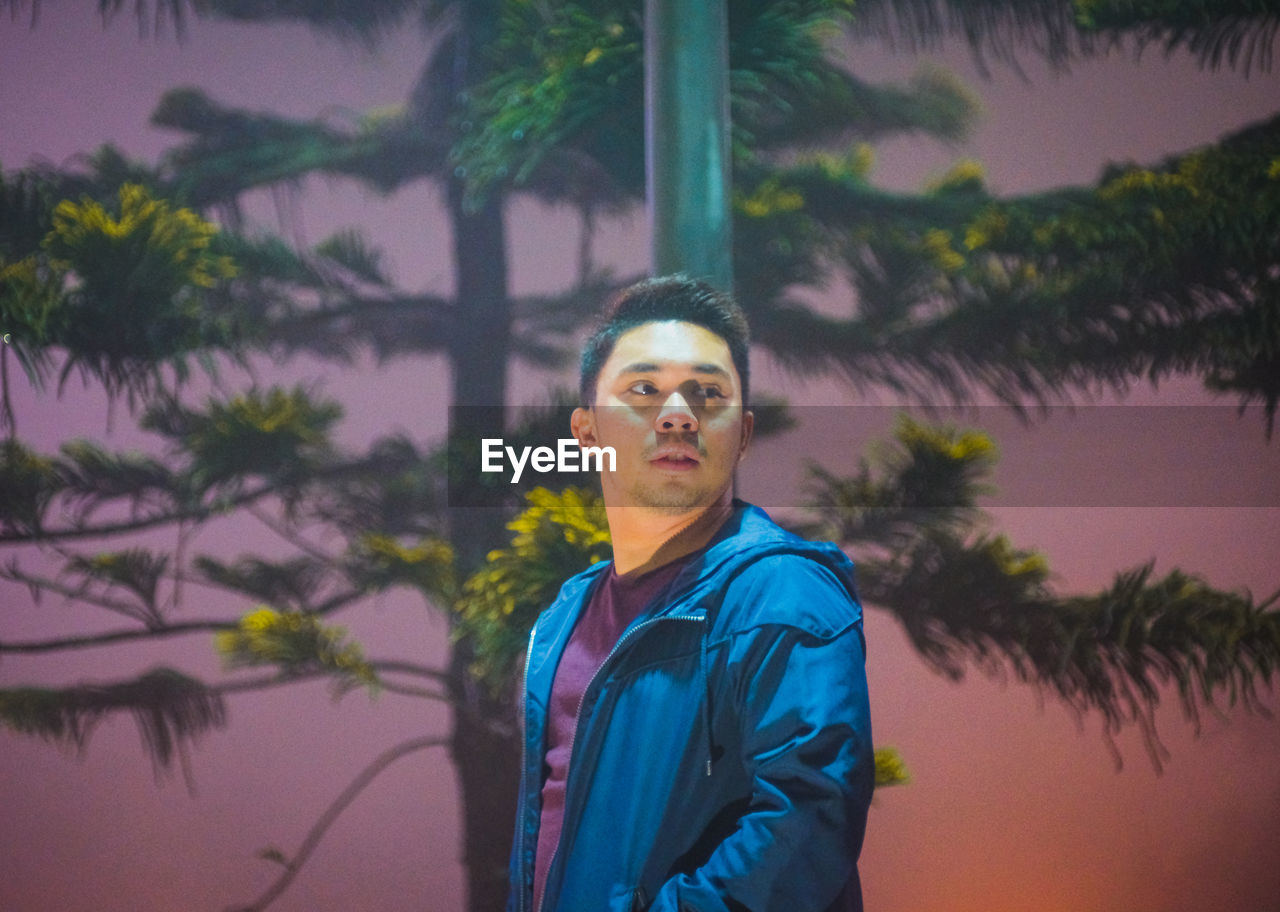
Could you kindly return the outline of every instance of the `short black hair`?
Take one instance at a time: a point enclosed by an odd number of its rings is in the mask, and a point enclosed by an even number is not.
[[[612,297],[606,306],[603,323],[586,341],[581,355],[579,392],[582,405],[594,406],[596,386],[601,369],[612,352],[618,338],[629,330],[653,322],[678,321],[701,326],[724,340],[730,351],[732,362],[740,378],[744,405],[748,402],[749,382],[749,327],[744,313],[733,297],[703,281],[678,274],[647,279],[625,288]]]

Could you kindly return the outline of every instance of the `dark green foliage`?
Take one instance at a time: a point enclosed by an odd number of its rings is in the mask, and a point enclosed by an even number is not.
[[[54,462],[35,453],[12,437],[0,443],[0,527],[5,534],[24,535],[38,535],[42,527],[46,509],[54,496],[63,486]]]
[[[222,484],[240,485],[248,476],[263,476],[289,488],[304,483],[321,465],[330,454],[329,432],[342,414],[341,406],[331,401],[315,401],[305,390],[273,388],[265,391],[252,390],[225,403],[210,399],[204,412],[187,409],[171,401],[151,408],[142,418],[141,425],[169,437],[192,461],[190,482],[197,493]]]
[[[338,0],[274,0],[266,4],[259,0],[202,0],[203,10],[219,18],[256,22],[305,22],[315,27],[343,36],[373,42],[398,26],[416,10],[422,15],[431,15],[433,6],[446,5],[416,0],[365,0],[355,3]]]
[[[349,271],[360,280],[384,287],[390,286],[392,282],[385,271],[381,252],[371,245],[362,233],[354,229],[347,229],[332,236],[316,246],[315,253],[330,260]]]
[[[1280,614],[1274,609],[1275,597],[1257,605],[1247,593],[1223,592],[1180,570],[1154,579],[1151,564],[1117,574],[1111,587],[1095,595],[1064,597],[1051,591],[1046,558],[1015,547],[1003,536],[982,531],[986,521],[975,501],[995,460],[990,440],[974,432],[928,428],[904,419],[895,434],[899,446],[846,480],[824,472],[815,472],[814,505],[823,531],[859,554],[859,590],[866,602],[894,613],[922,657],[939,672],[958,679],[972,666],[998,678],[1011,671],[1018,679],[1044,689],[1080,713],[1097,712],[1104,718],[1107,742],[1127,724],[1136,724],[1143,736],[1157,770],[1164,756],[1153,717],[1164,687],[1175,687],[1187,717],[1197,723],[1201,706],[1238,705],[1265,712],[1264,692],[1280,677]]]
[[[963,399],[965,388],[984,387],[1011,404],[1044,401],[1099,383],[1123,389],[1138,378],[1159,381],[1176,374],[1199,374],[1210,389],[1236,391],[1242,404],[1261,402],[1270,425],[1277,407],[1280,304],[1274,272],[1280,220],[1280,186],[1274,162],[1280,159],[1280,121],[1273,120],[1153,167],[1114,166],[1093,189],[1075,188],[1017,198],[995,199],[982,186],[979,170],[963,166],[928,195],[909,197],[876,190],[855,159],[816,159],[777,169],[752,171],[738,202],[738,288],[750,311],[757,340],[795,370],[816,373],[837,369],[859,385],[881,384],[928,399],[942,390]],[[857,306],[849,315],[815,313],[790,298],[789,286],[839,277],[851,282]]]
[[[434,0],[360,0],[356,3],[336,0],[223,0],[97,0],[98,14],[108,23],[124,12],[132,13],[142,36],[164,34],[169,28],[181,37],[191,16],[209,16],[251,22],[288,22],[303,21],[341,37],[372,43],[399,25],[416,10],[426,23],[438,16],[447,3]],[[0,0],[0,11],[10,9],[14,14],[25,9],[29,10],[33,25],[38,21],[41,0]]]
[[[75,200],[55,196],[77,185],[96,189],[93,176],[56,180],[31,171],[8,180],[1,205],[18,216],[0,244],[0,315],[8,340],[32,382],[42,384],[54,365],[53,348],[63,354],[60,375],[64,381],[75,370],[102,383],[109,392],[138,397],[158,388],[167,367],[178,380],[186,376],[188,358],[200,351],[232,348],[232,326],[225,314],[209,306],[209,292],[236,273],[235,265],[216,246],[216,228],[189,209],[175,207],[137,182],[116,185],[104,202],[86,192]],[[121,166],[122,161],[100,154],[95,161],[103,167]]]
[[[1166,55],[1184,46],[1208,65],[1215,68],[1225,63],[1241,67],[1247,74],[1254,65],[1263,70],[1270,68],[1275,37],[1280,25],[1280,7],[1270,0],[1089,0],[1074,0],[1078,23],[1088,29],[1111,29],[1132,36],[1140,47],[1150,44],[1162,45]]]
[[[192,205],[203,206],[232,201],[250,189],[298,180],[313,172],[361,177],[374,185],[390,190],[416,177],[429,176],[441,166],[445,150],[442,137],[429,135],[399,114],[349,122],[298,121],[263,112],[222,107],[197,88],[172,89],[163,96],[152,116],[153,124],[182,131],[191,137],[166,155],[166,166],[175,176],[175,191]]]
[[[6,261],[17,260],[36,250],[52,228],[52,210],[57,201],[52,181],[33,171],[6,173],[0,168],[0,258]]]
[[[617,208],[643,195],[643,36],[635,5],[600,0],[550,5],[507,3],[497,42],[503,68],[476,92],[469,123],[454,154],[474,193],[482,195],[490,184],[511,182],[549,200],[565,200],[593,208]],[[765,154],[814,144],[921,130],[942,138],[956,138],[964,134],[976,108],[971,96],[946,76],[925,73],[910,88],[873,86],[846,73],[828,59],[827,44],[848,6],[835,0],[780,3],[740,2],[729,7],[731,104],[735,159],[744,162]]]
[[[160,668],[148,672],[133,680],[104,685],[84,684],[62,689],[24,688],[0,690],[0,722],[16,731],[83,748],[92,730],[101,719],[114,712],[127,711],[135,717],[148,755],[152,758],[158,771],[168,769],[187,745],[209,731],[225,725],[226,715],[222,699],[197,681],[170,669]]]
[[[1143,179],[1141,166],[1122,167],[1094,187],[997,200],[985,189],[980,170],[964,166],[927,194],[890,194],[872,186],[870,153],[859,146],[815,153],[813,145],[920,127],[945,137],[962,129],[973,109],[965,93],[937,75],[913,92],[866,89],[827,61],[823,37],[842,14],[840,4],[818,3],[732,5],[735,150],[735,287],[750,313],[757,342],[798,373],[841,373],[859,387],[885,386],[928,401],[942,391],[961,401],[975,388],[987,388],[1010,404],[1050,401],[1102,383],[1122,390],[1137,377],[1158,381],[1174,373],[1197,372],[1211,389],[1238,391],[1241,402],[1261,401],[1271,423],[1279,389],[1271,271],[1280,206],[1268,169],[1280,151],[1273,128],[1264,125],[1154,170],[1196,169],[1180,192],[1167,180],[1139,192],[1118,191]],[[624,4],[512,4],[501,33],[503,70],[475,96],[476,123],[454,153],[478,193],[489,184],[510,182],[540,193],[545,175],[553,198],[570,199],[587,210],[623,204],[640,190],[640,24]],[[1052,57],[1088,50],[1068,5],[1045,5],[860,4],[852,15],[902,24],[921,37],[959,28],[973,40],[1041,48]],[[815,313],[796,290],[848,282],[856,293],[849,313]],[[584,177],[590,191],[574,191],[558,176],[563,169]]]
[[[67,560],[64,572],[82,577],[81,593],[87,592],[94,581],[126,589],[136,601],[137,608],[127,612],[152,628],[162,627],[164,623],[158,597],[159,584],[169,565],[169,555],[156,553],[142,548],[133,548],[120,551],[101,552],[90,556],[76,555]]]
[[[306,507],[308,517],[348,531],[352,536],[375,529],[394,536],[415,536],[440,535],[444,532],[442,518],[446,499],[442,455],[422,454],[409,439],[393,435],[373,442],[367,455],[358,465],[332,475],[324,486],[313,491]]]
[[[224,235],[223,245],[241,270],[235,280],[217,291],[218,308],[234,316],[238,346],[263,350],[281,358],[305,353],[346,364],[365,351],[380,359],[441,351],[448,343],[448,334],[454,315],[453,302],[440,296],[406,293],[390,285],[390,277],[383,274],[382,254],[352,230],[345,230],[305,252],[292,249],[279,238],[250,238],[243,235]]]
[[[888,41],[892,46],[915,50],[935,47],[947,36],[961,37],[970,45],[980,63],[987,57],[1016,65],[1017,53],[1030,51],[1063,68],[1075,57],[1108,50],[1128,39],[1138,51],[1151,42],[1162,45],[1167,53],[1184,47],[1207,66],[1268,67],[1280,9],[1274,0],[1111,0],[1022,0],[1012,3],[995,0],[859,0],[852,26],[856,33]]]
[[[903,540],[915,535],[924,520],[937,529],[954,530],[968,527],[978,518],[977,497],[992,492],[988,477],[998,458],[994,442],[982,432],[930,426],[900,415],[892,447],[882,444],[876,447],[875,461],[864,457],[856,474],[841,478],[814,464],[809,466],[809,489],[816,499],[815,506],[829,524],[822,531],[836,541],[856,543],[859,548],[898,547]]]
[[[69,510],[79,523],[88,519],[96,509],[105,504],[125,500],[135,515],[146,505],[171,501],[173,497],[183,498],[185,494],[174,471],[161,460],[139,453],[111,453],[90,440],[72,440],[62,446],[58,469],[62,485],[60,492],[65,498]]]
[[[268,561],[260,558],[244,556],[231,563],[225,563],[207,555],[201,555],[192,560],[193,567],[208,581],[221,588],[238,592],[258,602],[297,610],[301,610],[314,603],[314,597],[330,574],[330,570],[314,557],[305,555],[282,561]]]
[[[1275,277],[1276,250],[1280,248],[1280,117],[1229,136],[1220,145],[1173,158],[1152,168],[1125,166],[1105,174],[1093,194],[1063,193],[984,206],[955,233],[966,260],[950,282],[963,304],[932,339],[943,344],[968,314],[985,312],[993,323],[1018,328],[1002,335],[990,358],[1010,360],[1016,351],[1049,388],[1081,383],[1082,376],[1102,377],[1123,386],[1125,378],[1144,375],[1155,382],[1175,374],[1198,373],[1210,388],[1237,392],[1241,403],[1261,402],[1269,431],[1280,401],[1280,288]]]

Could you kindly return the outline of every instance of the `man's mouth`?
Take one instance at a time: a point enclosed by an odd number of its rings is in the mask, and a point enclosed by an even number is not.
[[[657,468],[672,471],[687,471],[696,468],[699,463],[698,453],[693,447],[662,447],[649,460],[650,464]]]

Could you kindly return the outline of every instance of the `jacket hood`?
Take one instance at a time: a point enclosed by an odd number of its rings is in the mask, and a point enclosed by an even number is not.
[[[747,566],[764,557],[781,554],[792,554],[816,561],[831,571],[857,603],[853,562],[833,543],[808,541],[778,526],[762,508],[735,499],[733,513],[717,532],[700,557],[690,562],[673,583],[667,598],[669,606],[679,605],[695,589],[722,587],[728,579]]]

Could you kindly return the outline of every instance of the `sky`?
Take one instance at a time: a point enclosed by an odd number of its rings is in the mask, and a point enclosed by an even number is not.
[[[1169,694],[1156,719],[1170,758],[1157,774],[1134,730],[1119,735],[1119,767],[1094,717],[1079,718],[1026,686],[973,673],[949,682],[921,664],[890,616],[868,614],[869,671],[877,740],[900,748],[914,774],[911,784],[876,795],[861,866],[868,909],[878,912],[1189,912],[1207,909],[1280,910],[1280,722],[1233,710],[1204,714],[1198,737]],[[335,705],[318,685],[235,699],[228,728],[207,738],[191,756],[194,795],[175,777],[155,779],[128,719],[102,724],[82,757],[12,734],[0,734],[0,912],[216,910],[256,896],[275,872],[254,853],[270,845],[291,852],[322,808],[377,752],[408,736],[448,730],[442,709],[387,693],[372,701],[357,692]],[[1048,555],[1062,592],[1089,592],[1146,560],[1199,573],[1221,589],[1249,589],[1260,599],[1280,587],[1280,464],[1256,411],[1237,421],[1231,408],[1168,408],[1209,403],[1192,380],[1100,398],[1107,409],[1061,410],[1021,433],[1004,414],[984,409],[967,417],[997,429],[1004,455],[990,509],[996,529]],[[127,16],[103,30],[90,4],[44,2],[34,30],[23,17],[0,20],[0,164],[10,170],[40,159],[60,165],[106,141],[151,161],[176,138],[146,124],[161,91],[180,85],[198,85],[223,102],[296,116],[335,118],[402,100],[416,77],[427,42],[409,29],[372,51],[344,46],[301,29],[193,22],[181,43],[170,33],[142,40]],[[984,100],[986,111],[975,136],[951,148],[902,139],[879,148],[874,177],[887,186],[913,188],[962,156],[982,160],[995,191],[1013,193],[1094,180],[1106,161],[1150,161],[1209,142],[1280,107],[1280,75],[1202,72],[1188,59],[1110,57],[1055,76],[1027,58],[1027,80],[1001,68],[983,82],[961,49],[932,58],[958,71]],[[458,910],[461,878],[453,772],[439,750],[401,760],[346,812],[276,910]],[[401,286],[444,293],[453,285],[436,193],[416,186],[385,200],[335,182],[307,181],[297,199],[299,231],[313,243],[340,225],[361,225],[384,250]],[[429,393],[444,379],[439,365],[412,361],[343,373],[309,363],[290,367],[349,405],[343,435],[354,445],[395,427],[426,441],[441,427],[444,402]],[[832,469],[851,468],[863,446],[889,426],[891,409],[842,409],[787,441],[761,442],[740,479],[747,496],[786,499],[770,483],[795,475],[797,456],[819,458]],[[578,224],[566,214],[521,201],[510,210],[513,285],[520,292],[561,289],[572,277]],[[15,397],[23,437],[45,448],[81,434],[134,446],[127,420],[73,384],[60,400],[19,388]],[[439,662],[445,650],[445,623],[410,597],[387,596],[353,630],[372,654]],[[0,663],[0,685],[103,679],[172,659],[169,646],[109,655],[91,651],[49,662],[11,657]],[[11,588],[0,591],[0,637],[14,640],[77,629],[85,609]],[[640,215],[601,228],[597,255],[624,273],[645,266],[644,228]],[[761,358],[752,385],[829,408],[852,399],[831,384],[801,385]],[[865,78],[902,78],[921,61],[857,45],[848,49],[849,65]],[[184,667],[213,676],[218,669],[207,642],[183,646]],[[521,370],[515,394],[535,400],[549,378]],[[224,602],[194,605],[192,613],[232,615],[246,607]],[[240,537],[235,548],[269,548],[268,540]]]

